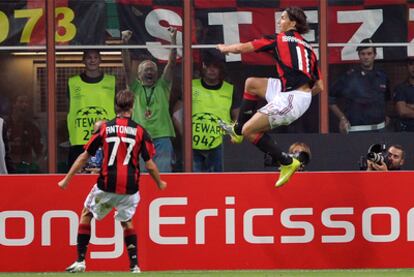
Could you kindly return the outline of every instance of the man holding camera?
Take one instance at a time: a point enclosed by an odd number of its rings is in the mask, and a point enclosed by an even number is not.
[[[388,149],[384,158],[383,161],[376,162],[369,159],[367,161],[367,171],[383,171],[400,170],[404,163],[404,151],[401,145],[391,145]]]

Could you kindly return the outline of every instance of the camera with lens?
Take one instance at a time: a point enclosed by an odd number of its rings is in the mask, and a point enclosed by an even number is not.
[[[359,166],[360,164],[360,170],[367,170],[368,166],[368,160],[375,163],[379,165],[383,164],[387,164],[386,165],[388,169],[390,166],[390,160],[388,159],[387,148],[385,144],[373,144],[368,148],[368,152],[365,156],[361,156],[360,159]]]
[[[303,170],[306,164],[307,165],[310,161],[310,154],[304,151],[301,151],[299,152],[288,154],[288,155],[294,158],[295,158],[301,162],[301,170]],[[264,166],[267,167],[277,167],[281,165],[271,157],[270,154],[266,153],[264,157]]]

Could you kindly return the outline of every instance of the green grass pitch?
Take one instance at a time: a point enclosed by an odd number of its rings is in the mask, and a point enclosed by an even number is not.
[[[362,269],[360,270],[240,270],[236,271],[232,270],[226,271],[169,271],[147,272],[143,272],[137,276],[150,277],[167,277],[171,276],[190,277],[210,277],[208,276],[221,277],[271,277],[275,276],[288,277],[292,276],[293,277],[309,276],[318,277],[340,277],[344,276],[361,277],[370,276],[375,277],[392,276],[392,277],[396,276],[400,277],[405,276],[414,276],[414,269]],[[39,277],[51,277],[74,276],[74,274],[70,273],[8,273],[0,273],[0,277],[24,277],[28,276]],[[81,274],[81,276],[89,277],[114,276],[114,277],[133,276],[133,274],[126,272],[86,272]]]

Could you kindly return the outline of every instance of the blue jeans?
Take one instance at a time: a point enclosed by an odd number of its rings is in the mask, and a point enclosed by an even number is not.
[[[221,145],[216,148],[208,150],[197,150],[193,149],[193,172],[223,172],[223,146]]]
[[[153,160],[156,164],[160,172],[172,172],[172,162],[174,158],[174,152],[172,143],[170,137],[162,137],[164,138],[159,138],[153,139],[153,143],[155,147],[156,154],[153,158]],[[140,165],[141,164],[140,168],[141,172],[147,172],[146,168],[145,167],[145,162],[141,159]]]

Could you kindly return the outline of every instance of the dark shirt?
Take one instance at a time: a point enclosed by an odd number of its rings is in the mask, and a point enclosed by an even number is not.
[[[8,173],[15,173],[16,171],[16,169],[10,156],[10,150],[7,133],[8,131],[8,127],[6,121],[3,121],[3,130],[2,137],[5,148],[5,161]]]
[[[361,125],[367,125],[378,124],[385,121],[386,113],[386,101],[390,100],[389,86],[389,82],[388,78],[384,72],[380,70],[374,69],[370,71],[366,71],[359,67],[348,71],[343,77],[333,84],[329,91],[329,105],[336,104],[340,97],[344,101],[342,109],[347,118],[352,126]]]
[[[83,145],[71,145],[69,149],[68,160],[68,165],[71,166],[79,155],[84,152]],[[102,73],[97,77],[88,77],[85,72],[84,72],[79,75],[82,81],[86,83],[93,84],[98,83],[102,81],[104,77],[104,73]],[[70,102],[70,96],[69,83],[67,86],[68,110],[69,110]]]
[[[11,158],[16,165],[21,164],[36,164],[36,160],[42,155],[43,145],[41,141],[41,132],[38,126],[34,122],[28,115],[24,116],[20,115],[14,118],[10,116],[11,120],[9,121],[7,133],[9,147],[11,148],[9,153]]]
[[[414,86],[408,82],[406,82],[399,84],[395,89],[394,93],[394,97],[393,99],[395,103],[400,101],[404,102],[408,104],[414,104]],[[412,118],[400,118],[401,130],[404,131],[414,131],[414,119]]]

